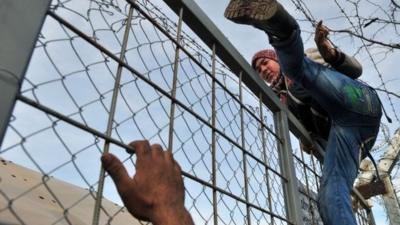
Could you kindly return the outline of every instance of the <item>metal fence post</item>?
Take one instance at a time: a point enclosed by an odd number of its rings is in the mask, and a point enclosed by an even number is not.
[[[371,209],[369,209],[367,210],[367,214],[368,224],[371,225],[376,225],[375,220],[373,213]]]
[[[0,3],[0,31],[0,88],[1,92],[0,99],[0,146],[1,146],[10,117],[15,104],[16,96],[20,89],[20,85],[23,79],[38,36],[45,18],[46,12],[50,4],[50,0],[41,0],[37,1],[25,0],[2,0]]]
[[[117,70],[114,86],[109,116],[107,126],[106,135],[110,137],[112,136],[112,128],[116,109],[117,105],[117,101],[120,88],[120,85],[123,67],[121,64],[119,64]],[[103,193],[105,178],[105,171],[103,167],[101,167],[100,170],[97,193],[96,194],[95,204],[92,223],[94,225],[98,225],[100,221],[100,214],[101,204],[103,197]],[[120,60],[123,61],[125,57],[126,50],[128,42],[130,27],[131,29],[131,23],[133,15],[133,8],[131,4],[126,21],[125,31],[121,48]],[[105,141],[103,153],[108,153],[110,146],[110,141]]]
[[[239,76],[239,96],[241,105],[240,108],[240,121],[241,127],[240,125],[241,131],[241,145],[243,149],[246,149],[245,143],[245,135],[244,137],[245,129],[244,118],[243,97],[243,88],[242,83],[243,73],[241,72]],[[243,154],[243,163],[244,183],[244,189],[246,202],[248,203],[249,201],[249,183],[247,167],[247,155],[244,151]],[[250,212],[250,208],[248,204],[247,204],[246,205],[246,213],[247,211],[246,217],[247,225],[251,225]]]
[[[180,47],[178,44],[175,49],[175,57],[173,69],[173,77],[171,93],[172,98],[175,99],[176,97],[177,86],[178,78],[179,66],[180,62],[179,59]],[[173,151],[174,128],[175,121],[176,103],[173,101],[171,101],[170,116],[169,134],[168,145],[168,151]],[[183,9],[182,7],[179,11],[179,17],[177,31],[177,36],[176,40],[179,45],[181,41],[181,35],[183,19]]]
[[[262,144],[263,160],[267,166],[268,165],[268,157],[266,149],[267,149],[267,144],[266,136],[264,131],[265,127],[264,120],[263,100],[262,93],[260,93],[259,98],[259,112],[261,124],[260,125],[261,138]],[[265,169],[265,173],[266,183],[268,190],[271,190],[270,177],[268,169],[266,165]],[[268,191],[268,208],[271,213],[273,211],[272,206],[272,197],[270,193],[270,191]],[[271,221],[271,225],[274,225],[274,218],[272,214],[270,216]]]
[[[282,174],[286,177],[287,181],[284,185],[284,195],[286,208],[286,212],[288,217],[291,222],[297,225],[302,225],[301,209],[299,195],[298,184],[295,172],[294,163],[291,146],[289,132],[289,126],[288,121],[287,112],[283,111],[279,111],[274,113],[274,117],[276,132],[279,136],[281,141],[278,141],[278,148],[280,165]]]
[[[391,176],[388,175],[382,178],[382,179],[385,184],[386,193],[382,195],[383,199],[390,225],[395,225],[400,224],[400,207],[398,202],[397,199],[396,193],[395,193],[392,181]]]
[[[211,148],[212,152],[212,181],[213,187],[217,185],[217,160],[216,162],[217,152],[217,134],[216,129],[214,129],[216,126],[217,119],[216,104],[217,97],[216,96],[216,54],[215,56],[216,51],[216,47],[217,46],[213,45],[212,50],[212,78],[213,76],[212,85],[212,114],[211,123],[213,128],[212,131],[212,144]],[[214,225],[218,225],[218,204],[217,193],[216,189],[213,188],[213,219]]]

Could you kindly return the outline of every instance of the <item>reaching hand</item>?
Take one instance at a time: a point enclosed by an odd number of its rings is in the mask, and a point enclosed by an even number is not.
[[[329,29],[321,23],[323,21],[319,21],[316,27],[315,31],[315,35],[314,39],[316,43],[318,49],[321,55],[327,63],[333,62],[335,61],[337,57],[337,53],[334,47],[328,38],[329,33]]]
[[[171,152],[167,151],[163,151],[161,145],[155,144],[150,146],[148,141],[135,141],[130,144],[136,151],[137,160],[136,163],[136,173],[131,179],[120,160],[110,153],[102,155],[102,163],[104,168],[109,174],[113,180],[117,188],[119,194],[129,212],[135,217],[141,220],[150,221],[156,225],[161,225],[172,224],[177,225],[182,224],[186,225],[193,224],[190,215],[184,207],[184,186],[180,167],[174,159]]]

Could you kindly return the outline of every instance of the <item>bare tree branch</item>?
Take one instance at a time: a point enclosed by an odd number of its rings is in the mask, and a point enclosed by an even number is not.
[[[386,93],[400,99],[400,95],[385,89],[378,88],[374,88],[378,91],[385,92]]]
[[[385,47],[397,49],[400,49],[400,43],[386,43],[365,37],[354,32],[349,30],[344,29],[342,30],[331,30],[332,32],[341,33],[346,33],[366,41],[373,44],[377,44]]]

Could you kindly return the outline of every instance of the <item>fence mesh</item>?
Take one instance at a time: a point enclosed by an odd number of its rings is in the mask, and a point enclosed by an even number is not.
[[[3,167],[12,167],[10,161],[37,172],[29,183],[16,183],[18,187],[12,191],[1,184],[0,195],[3,200],[0,209],[0,216],[20,224],[33,224],[24,207],[28,196],[34,195],[36,201],[49,200],[57,212],[47,220],[38,224],[76,224],[76,212],[84,209],[83,224],[91,223],[101,167],[99,159],[106,144],[110,143],[110,151],[123,160],[130,173],[134,173],[135,156],[127,154],[124,148],[133,139],[147,139],[168,148],[171,143],[174,156],[182,167],[186,189],[186,206],[197,224],[246,224],[250,221],[257,224],[290,224],[286,210],[284,188],[288,180],[281,172],[278,150],[279,137],[275,132],[273,113],[240,81],[240,76],[235,75],[184,23],[180,34],[178,27],[178,17],[161,2],[141,0],[133,2],[118,0],[71,0],[67,1],[53,0],[37,43],[1,148]],[[296,149],[293,154],[304,214],[310,224],[321,224],[316,208],[316,194],[318,190],[321,166],[316,159]],[[106,207],[109,202],[103,201],[100,217],[101,224],[119,224],[120,218],[127,215],[110,179],[106,176],[103,197],[120,204]],[[61,180],[82,190],[81,195],[71,195],[60,191],[54,183]],[[359,224],[368,224],[366,210],[360,209],[357,218]],[[25,179],[29,175],[19,176],[8,172],[13,179]],[[111,107],[116,91],[116,108]],[[174,89],[174,72],[177,78]],[[213,107],[213,92],[216,102]],[[110,135],[105,135],[110,126]],[[168,131],[173,124],[173,132]]]

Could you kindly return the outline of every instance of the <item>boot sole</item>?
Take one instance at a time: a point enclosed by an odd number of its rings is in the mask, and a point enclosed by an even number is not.
[[[236,23],[245,24],[249,24],[253,25],[256,23],[262,22],[267,20],[273,16],[277,10],[278,4],[276,0],[231,0],[228,5],[225,11],[224,16],[228,19]]]

